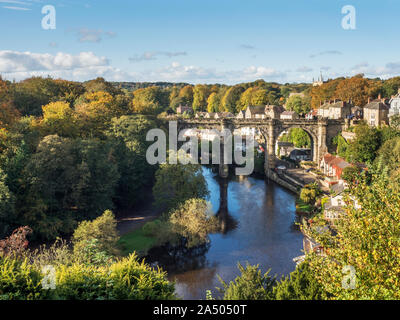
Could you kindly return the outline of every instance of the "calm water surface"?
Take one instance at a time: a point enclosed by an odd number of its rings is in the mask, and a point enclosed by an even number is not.
[[[151,255],[156,256],[158,263],[168,272],[170,280],[176,280],[176,291],[179,296],[185,299],[205,299],[205,290],[211,290],[217,295],[215,288],[220,286],[217,275],[221,276],[226,282],[233,280],[239,273],[237,263],[259,264],[262,270],[266,271],[271,267],[271,274],[286,275],[295,269],[295,263],[291,260],[297,256],[301,255],[303,237],[296,224],[295,205],[295,195],[289,191],[272,182],[267,183],[262,179],[252,177],[244,178],[235,177],[229,180],[221,180],[209,168],[202,168],[210,191],[210,200],[214,210],[225,222],[225,230],[220,234],[212,234],[208,245],[192,250],[174,250],[174,258],[165,258],[165,250],[154,251]]]

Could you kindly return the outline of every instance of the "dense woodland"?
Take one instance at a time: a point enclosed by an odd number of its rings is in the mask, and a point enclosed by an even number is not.
[[[191,105],[195,111],[228,111],[236,113],[250,105],[279,104],[303,114],[316,107],[324,100],[335,99],[351,100],[358,105],[364,105],[369,97],[390,96],[398,92],[400,77],[387,80],[369,79],[359,76],[330,80],[318,88],[307,84],[286,84],[268,83],[262,80],[233,86],[215,85],[110,83],[101,78],[83,83],[47,78],[32,78],[19,82],[0,81],[0,240],[0,278],[0,299],[43,299],[52,298],[71,299],[140,299],[175,298],[173,287],[162,272],[156,271],[143,264],[133,255],[123,258],[118,248],[114,214],[125,208],[135,208],[148,192],[153,194],[155,209],[165,213],[161,218],[148,226],[146,232],[158,237],[159,244],[184,241],[189,248],[206,242],[207,234],[218,229],[218,221],[211,218],[205,200],[208,194],[199,166],[168,165],[150,166],[144,157],[148,146],[144,136],[150,128],[165,128],[165,123],[160,115],[182,104]],[[399,251],[400,192],[399,188],[400,138],[398,120],[389,127],[373,128],[363,125],[352,128],[357,134],[357,139],[350,143],[336,137],[337,152],[353,163],[366,163],[369,170],[363,173],[351,172],[347,173],[352,192],[362,198],[363,212],[349,208],[347,222],[337,226],[338,240],[328,235],[314,235],[332,252],[332,260],[322,261],[317,255],[287,278],[280,280],[264,274],[255,266],[239,267],[243,275],[229,284],[222,282],[221,294],[226,299],[247,299],[398,298],[400,284]],[[341,289],[338,275],[342,265],[355,264],[361,271],[359,289],[349,292]],[[40,290],[41,266],[54,263],[58,271],[58,289],[53,292]],[[27,249],[27,240],[52,243],[57,239],[56,244],[33,252]],[[57,237],[71,238],[71,245]],[[290,93],[304,93],[304,96],[293,95],[289,98]],[[307,141],[299,140],[299,144],[307,146]],[[111,280],[116,284],[111,289],[108,284]],[[85,285],[88,291],[79,290]],[[135,276],[128,271],[135,270]]]

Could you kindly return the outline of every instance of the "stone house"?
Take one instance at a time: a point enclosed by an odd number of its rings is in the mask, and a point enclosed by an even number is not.
[[[317,118],[318,114],[318,109],[314,109],[312,110],[308,113],[305,115],[305,119],[308,120],[313,120]]]
[[[382,124],[389,124],[389,118],[388,118],[390,106],[387,104],[387,100],[385,99],[379,99],[381,98],[371,101],[372,100],[368,99],[368,104],[364,106],[363,110],[364,114],[364,120],[371,126],[379,126]]]
[[[265,107],[263,106],[248,106],[246,110],[245,115],[246,119],[265,119],[266,117],[265,111]]]
[[[211,112],[207,112],[204,117],[205,118],[210,119],[214,119],[215,117],[215,113]]]
[[[312,160],[311,155],[311,150],[309,149],[295,149],[291,151],[289,156],[291,160],[298,161],[308,161]]]
[[[335,101],[324,102],[326,103],[322,104],[318,110],[318,116],[325,118],[334,119],[344,119],[350,116],[351,114],[351,109],[353,106],[350,102],[334,100]]]
[[[340,180],[344,169],[352,165],[347,162],[346,162],[343,158],[334,156],[328,153],[326,154],[325,154],[321,160],[320,164],[320,168],[325,175],[329,177],[332,177],[338,180]]]
[[[192,113],[193,111],[193,109],[187,105],[181,105],[181,104],[177,107],[176,112],[178,114],[182,114],[186,112]]]
[[[246,117],[246,111],[242,110],[240,111],[239,112],[236,117],[238,119],[245,119]]]
[[[205,117],[207,113],[208,112],[198,112],[195,114],[195,118],[205,118]]]
[[[216,113],[215,113],[214,117],[215,119],[228,118],[233,118],[235,117],[232,113],[228,112],[218,112]]]
[[[389,113],[389,117],[393,116],[394,115],[399,115],[400,113],[400,87],[397,95],[391,97],[390,101],[389,102],[390,106]]]
[[[363,110],[362,108],[358,106],[355,106],[351,108],[351,116],[350,114],[351,119],[353,119],[358,120],[363,119]]]
[[[281,113],[280,118],[282,120],[294,120],[299,119],[299,115],[294,111],[285,111]]]
[[[279,119],[281,114],[286,110],[281,106],[275,105],[266,105],[265,108],[265,113],[268,118],[273,119]]]

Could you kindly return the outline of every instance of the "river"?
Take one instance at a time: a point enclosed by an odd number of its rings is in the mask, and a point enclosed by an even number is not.
[[[301,255],[303,236],[296,224],[295,203],[295,195],[272,181],[267,182],[263,179],[252,177],[236,177],[225,180],[220,179],[211,169],[203,167],[203,171],[210,193],[210,201],[214,210],[225,222],[225,230],[218,234],[209,235],[210,240],[208,244],[194,250],[177,249],[174,254],[174,259],[165,258],[165,253],[158,250],[152,252],[151,256],[157,257],[157,261],[169,275],[169,279],[176,282],[176,292],[182,299],[205,299],[206,290],[210,290],[217,296],[215,288],[221,286],[217,274],[227,282],[233,280],[239,273],[237,266],[238,261],[244,266],[247,261],[251,264],[259,264],[264,273],[271,268],[271,275],[287,275],[295,269],[294,257]]]

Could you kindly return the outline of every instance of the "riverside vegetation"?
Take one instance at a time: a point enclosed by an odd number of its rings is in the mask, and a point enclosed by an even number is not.
[[[165,128],[165,123],[159,115],[184,103],[200,111],[204,110],[237,112],[250,104],[284,103],[291,92],[305,92],[305,99],[291,99],[289,107],[303,114],[323,100],[337,97],[363,104],[370,96],[394,94],[400,85],[400,77],[384,81],[367,79],[359,75],[352,78],[331,80],[319,87],[311,88],[308,84],[282,85],[261,81],[233,86],[180,85],[165,87],[150,86],[133,92],[107,82],[100,78],[83,83],[47,78],[32,78],[16,83],[0,80],[0,239],[0,285],[0,299],[176,299],[174,284],[167,281],[165,273],[146,264],[129,247],[129,239],[120,240],[115,228],[116,221],[113,213],[125,208],[134,208],[140,204],[143,192],[153,189],[155,208],[163,215],[140,230],[142,238],[153,241],[148,248],[154,244],[184,242],[189,248],[207,242],[207,235],[219,229],[218,219],[211,213],[206,201],[207,194],[200,168],[195,165],[148,165],[144,156],[148,145],[144,136],[150,128]],[[390,126],[374,129],[362,124],[354,128],[357,137],[351,144],[337,138],[338,152],[351,161],[367,163],[368,172],[346,172],[351,193],[359,200],[362,209],[346,207],[346,217],[335,226],[335,235],[307,230],[326,250],[326,256],[311,255],[290,276],[280,279],[262,273],[258,266],[239,266],[241,275],[228,284],[221,280],[220,296],[225,299],[398,299],[400,283],[399,255],[400,205],[399,193],[400,133],[397,118]],[[356,271],[357,288],[353,290],[343,289],[341,267],[352,264]],[[42,267],[51,264],[56,270],[56,290],[43,290],[42,283],[43,278]],[[29,246],[32,241],[36,243],[49,243],[34,250]],[[324,226],[325,221],[316,219],[316,223]],[[216,295],[215,291],[207,295],[211,299]],[[305,201],[314,195],[304,194]],[[71,241],[62,240],[71,237]]]

